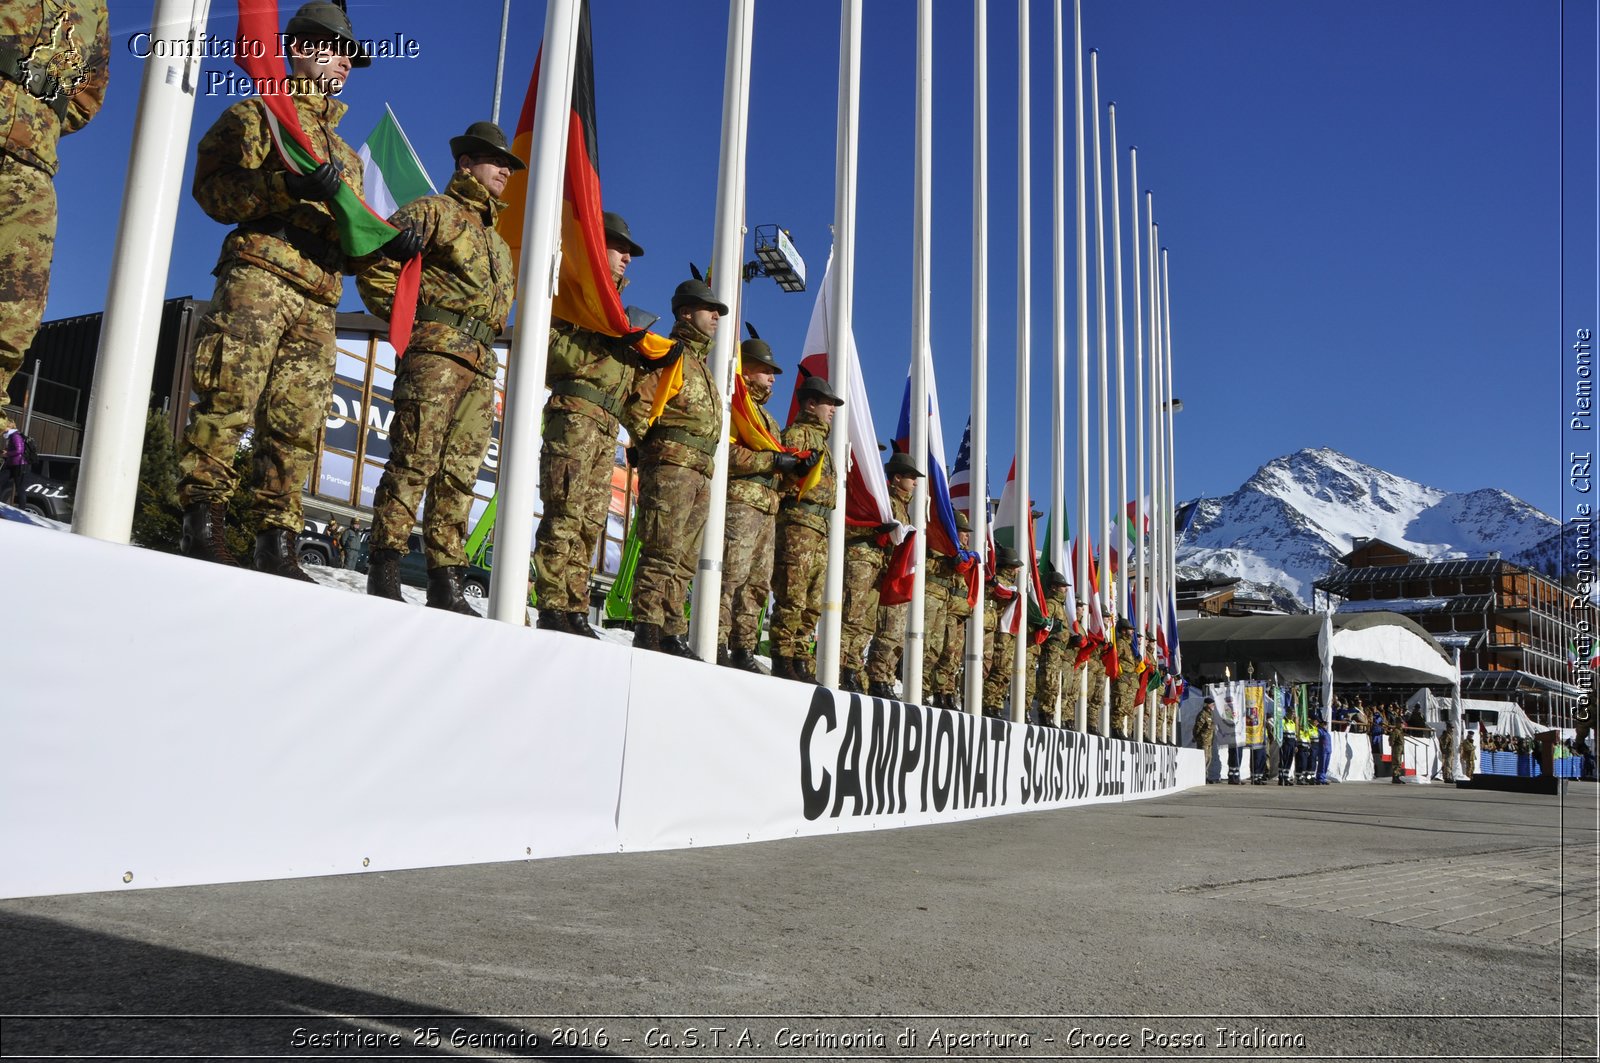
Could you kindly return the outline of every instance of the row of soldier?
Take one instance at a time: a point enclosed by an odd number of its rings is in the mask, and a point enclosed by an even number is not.
[[[197,399],[180,444],[181,551],[218,564],[238,566],[223,534],[228,500],[241,488],[233,456],[253,432],[254,569],[304,581],[294,542],[303,525],[301,497],[332,388],[337,309],[347,274],[374,315],[389,319],[404,262],[421,254],[422,278],[411,341],[397,368],[388,461],[374,498],[367,592],[400,600],[399,563],[421,504],[429,606],[474,615],[461,586],[472,491],[492,431],[496,338],[504,328],[514,299],[514,263],[495,227],[510,174],[524,168],[496,124],[478,121],[448,143],[455,170],[445,192],[415,200],[389,219],[399,232],[384,248],[358,260],[344,255],[331,202],[342,186],[363,193],[362,161],[336,131],[347,106],[339,100],[352,70],[371,64],[343,9],[323,0],[299,7],[283,32],[290,80],[284,88],[323,165],[296,173],[276,151],[269,112],[258,98],[229,106],[200,141],[192,195],[211,218],[233,227],[222,243],[214,296],[199,329],[193,373]],[[534,545],[539,627],[587,637],[591,564],[607,519],[618,429],[625,430],[640,483],[636,525],[640,546],[632,601],[635,646],[688,657],[686,606],[701,547],[715,453],[724,431],[722,396],[707,362],[725,305],[697,278],[672,293],[671,353],[651,362],[625,337],[604,336],[555,319],[550,332],[539,488],[545,508]],[[761,616],[771,596],[770,643],[774,675],[811,681],[838,467],[826,441],[840,399],[821,377],[797,388],[797,417],[781,433],[764,407],[783,368],[765,341],[753,338],[740,345],[740,372],[772,446],[731,441],[718,662],[756,672]],[[27,152],[8,142],[5,192],[27,207],[50,190],[54,140],[86,123],[103,96],[108,45],[103,4],[77,0],[68,13],[96,43],[70,90],[5,60],[26,43],[31,56],[57,26],[9,21],[0,55],[0,101],[36,126]],[[841,685],[885,697],[896,693],[908,606],[877,601],[891,548],[888,524],[849,530]],[[1028,629],[1027,704],[1038,719],[1053,720],[1058,701],[1072,716],[1080,684],[1101,692],[1106,674],[1098,655],[1082,651],[1082,611],[1068,622],[1064,580],[1055,578],[1039,626]],[[924,670],[930,702],[958,707],[972,561],[932,554],[927,571]],[[1009,689],[1016,635],[998,629],[1001,610],[1018,594],[1019,557],[1001,547],[986,592],[982,687],[985,712],[1000,713]],[[632,259],[644,253],[621,215],[603,219],[611,278],[621,291]],[[4,378],[14,371],[42,313],[46,277],[8,326]],[[886,465],[894,518],[906,523],[918,467],[898,453]],[[1112,729],[1131,734],[1138,678],[1126,636]],[[15,175],[42,172],[42,191]],[[28,267],[48,270],[48,246]]]

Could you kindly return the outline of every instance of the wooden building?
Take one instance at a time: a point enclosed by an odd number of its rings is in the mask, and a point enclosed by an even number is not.
[[[1599,631],[1594,604],[1579,601],[1557,581],[1499,557],[1429,561],[1389,543],[1374,539],[1359,541],[1330,574],[1313,583],[1316,589],[1341,600],[1340,613],[1385,609],[1410,617],[1447,647],[1460,650],[1463,698],[1517,701],[1535,720],[1553,726],[1572,726],[1575,712],[1594,706],[1595,672],[1588,667],[1589,639]]]

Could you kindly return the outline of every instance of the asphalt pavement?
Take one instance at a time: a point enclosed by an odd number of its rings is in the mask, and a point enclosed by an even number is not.
[[[1557,797],[1375,783],[1293,788],[1212,786],[1167,798],[984,819],[956,824],[699,850],[601,856],[341,877],[31,899],[0,903],[0,1054],[7,1058],[418,1058],[438,1056],[655,1059],[894,1058],[1595,1058],[1597,1002],[1597,789],[1577,782]]]

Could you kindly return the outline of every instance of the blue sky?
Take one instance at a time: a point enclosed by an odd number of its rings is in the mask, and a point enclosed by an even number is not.
[[[1581,180],[1562,206],[1561,6],[1553,0],[1205,0],[1085,0],[1084,45],[1099,49],[1101,103],[1117,103],[1126,266],[1129,270],[1127,146],[1139,146],[1140,187],[1152,189],[1171,268],[1180,496],[1227,493],[1270,458],[1307,446],[1329,446],[1402,475],[1452,491],[1499,486],[1556,515],[1565,474],[1561,448],[1562,284],[1592,320],[1594,203]],[[712,240],[727,8],[716,0],[593,0],[601,169],[606,205],[625,214],[647,254],[633,263],[629,301],[661,311],[691,260],[706,265]],[[875,0],[865,3],[855,331],[882,437],[892,432],[910,354],[915,2]],[[832,214],[839,14],[834,3],[757,3],[748,185],[748,223],[785,225],[818,279],[829,250]],[[441,187],[449,174],[447,139],[490,112],[499,2],[460,0],[447,8],[420,0],[350,0],[357,36],[416,39],[419,58],[383,60],[351,77],[342,134],[358,145],[390,104]],[[952,456],[970,401],[972,5],[943,0],[935,6],[933,349]],[[149,4],[115,5],[111,96],[95,123],[63,143],[62,219],[49,318],[101,310],[142,68],[128,46]],[[1003,476],[1014,444],[1017,191],[1017,4],[990,4],[990,477]],[[1047,495],[1050,338],[1051,3],[1032,0],[1034,495]],[[168,294],[208,297],[223,230],[188,198],[190,153]],[[797,359],[813,300],[759,279],[746,290],[746,313],[785,360]],[[544,22],[541,0],[515,0],[501,120],[509,132],[516,122]],[[1569,55],[1567,155],[1592,156],[1594,69]],[[1072,267],[1071,8],[1067,3],[1068,269]],[[233,98],[201,96],[190,146]],[[234,5],[217,0],[209,32],[231,38]],[[1134,347],[1130,275],[1125,345]],[[351,285],[344,308],[360,309]]]

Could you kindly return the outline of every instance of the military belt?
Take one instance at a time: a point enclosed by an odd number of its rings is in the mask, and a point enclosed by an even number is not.
[[[786,499],[780,505],[780,509],[787,511],[796,511],[809,514],[826,520],[831,518],[832,508],[812,503],[803,502],[791,499]]]
[[[415,320],[439,323],[455,328],[485,346],[492,346],[498,331],[487,322],[471,315],[461,314],[441,308],[425,305],[417,305],[415,312]]]
[[[716,439],[693,434],[684,429],[671,426],[652,428],[647,438],[652,442],[659,440],[672,441],[688,447],[708,456],[714,456],[716,449]]]
[[[272,217],[241,224],[237,231],[276,238],[286,243],[296,251],[329,272],[342,273],[346,264],[342,247],[313,232]]]
[[[581,381],[564,379],[551,383],[551,394],[577,398],[591,403],[601,408],[614,419],[620,419],[623,404],[621,399],[600,389]]]
[[[42,102],[64,122],[68,106],[68,97],[58,79],[53,75],[33,71],[24,60],[21,50],[12,45],[0,45],[0,76],[19,85],[26,92]]]

